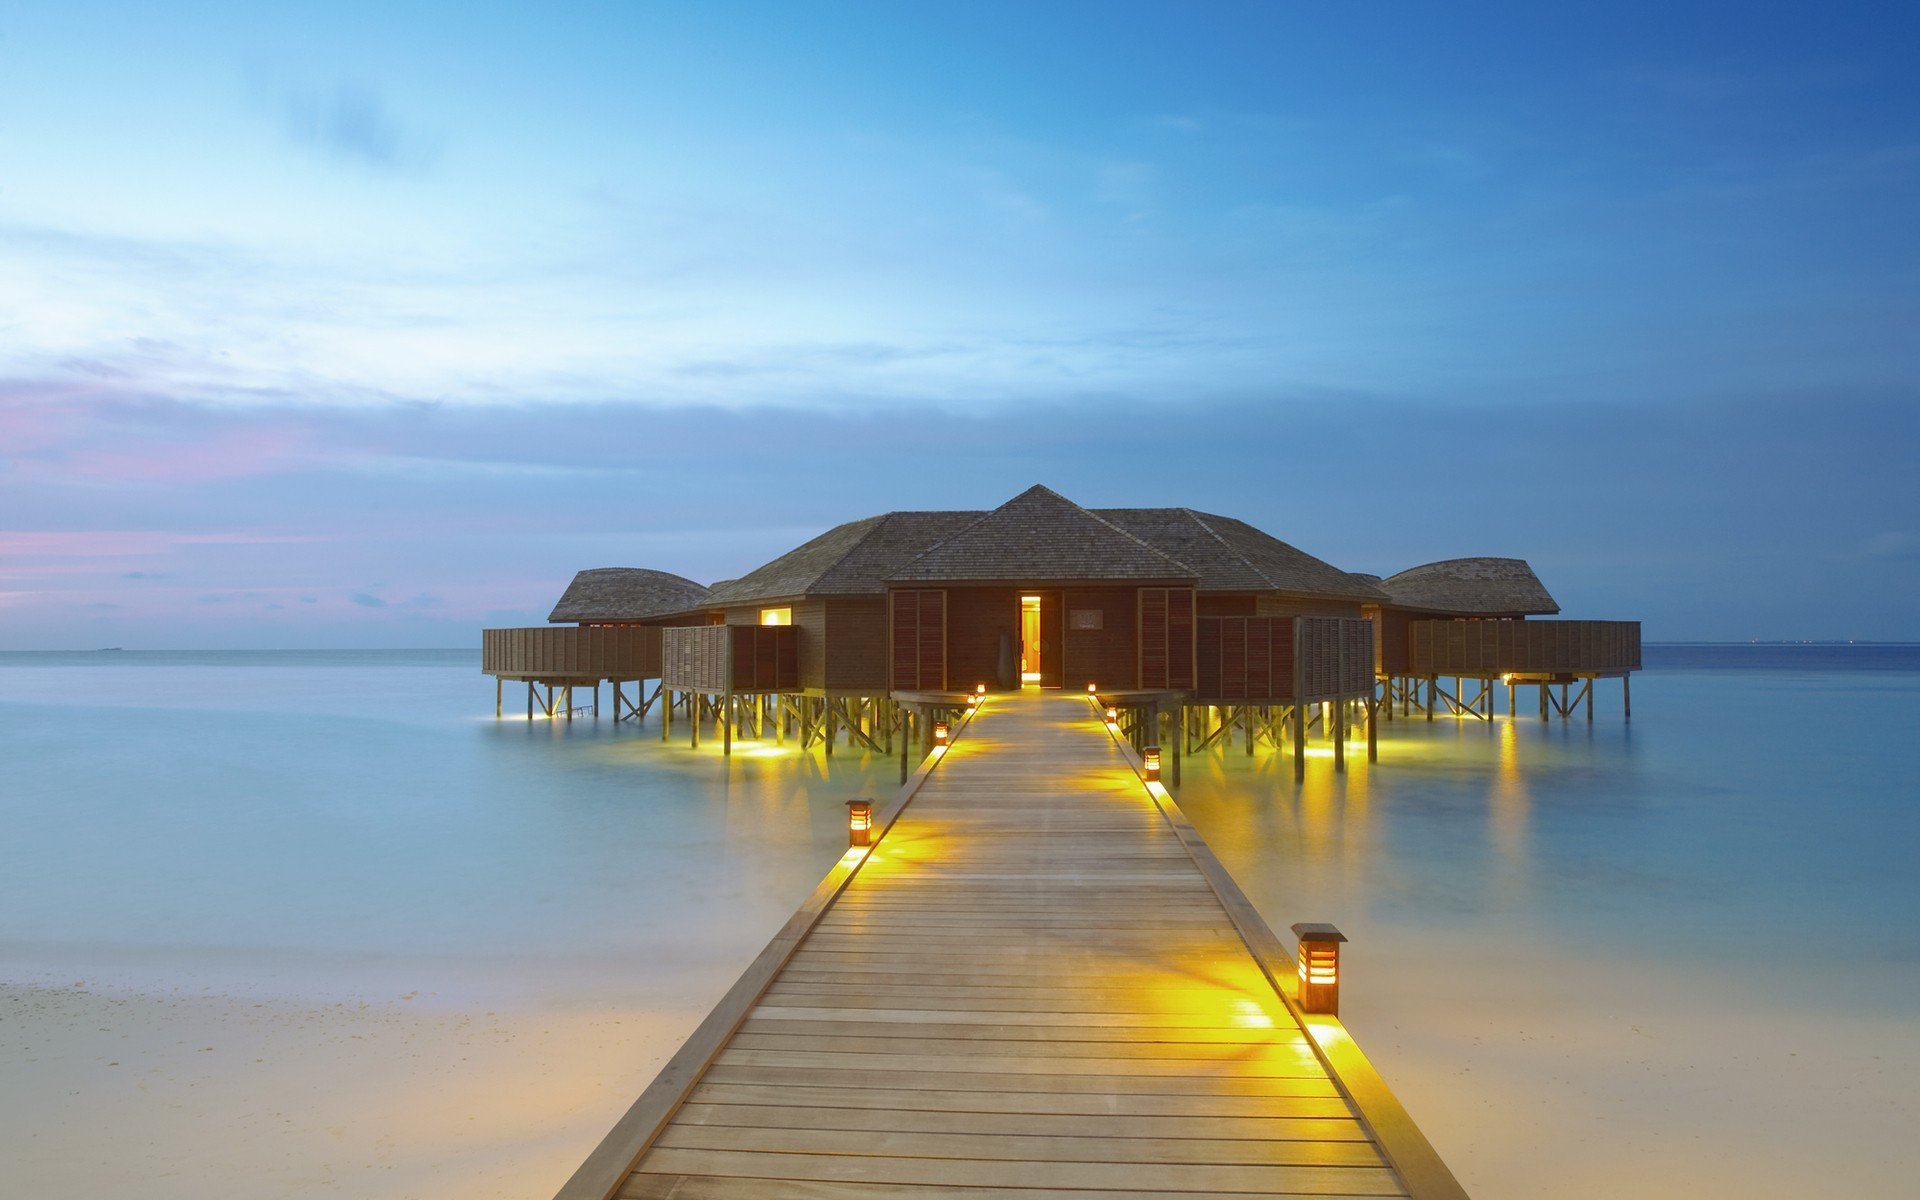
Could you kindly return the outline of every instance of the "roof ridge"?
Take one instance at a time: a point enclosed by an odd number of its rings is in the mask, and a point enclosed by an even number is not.
[[[1244,553],[1230,542],[1207,522],[1206,517],[1213,516],[1185,506],[1180,506],[1180,511],[1184,512],[1217,543],[1231,554],[1253,574],[1274,590],[1285,590]]]
[[[1097,512],[1057,493],[1052,493],[1065,502],[1085,513],[1101,524],[1144,548],[1155,555],[1188,572],[1196,572],[1192,566],[1153,546],[1140,537],[1108,520]]]
[[[875,521],[874,525],[859,536],[834,560],[814,575],[812,584],[816,585],[830,575],[870,538],[877,531],[898,514],[896,510],[857,519],[849,524],[858,524],[864,521]]]
[[[1071,520],[1077,515],[1090,521],[1095,528],[1082,534],[1092,533],[1097,540],[1112,540],[1120,551],[1139,560],[1143,569],[1153,572],[1168,570],[1178,572],[1180,577],[1198,577],[1195,568],[1162,550],[1118,524],[1042,483],[1036,483],[991,509],[980,513],[975,519],[910,558],[894,578],[911,578],[913,569],[939,560],[940,556],[962,553],[969,539],[976,539],[982,527],[991,528],[994,522],[1018,519],[1007,514],[1019,504],[1042,505]]]

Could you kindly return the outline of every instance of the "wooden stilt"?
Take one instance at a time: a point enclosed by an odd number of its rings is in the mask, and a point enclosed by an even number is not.
[[[503,713],[503,679],[496,675],[496,719],[502,718]]]
[[[662,687],[665,702],[662,706],[661,733],[661,740],[665,743],[670,737],[672,714],[674,703],[673,693],[665,688],[663,682]]]
[[[700,726],[704,713],[705,699],[703,694],[696,691],[688,694],[689,712],[690,747],[695,749],[699,747]]]
[[[1426,711],[1426,718],[1431,723],[1434,719],[1434,710],[1437,704],[1437,677],[1429,677]]]
[[[911,715],[905,705],[896,705],[899,716],[900,727],[899,750],[900,782],[904,785],[910,773]]]
[[[1593,687],[1595,681],[1590,678],[1586,683],[1584,691],[1585,701],[1585,715],[1588,723],[1592,723],[1594,718]]]
[[[1544,722],[1548,720],[1549,712],[1549,683],[1542,682],[1538,685],[1539,695],[1539,718]]]
[[[1367,758],[1370,763],[1378,761],[1378,743],[1377,739],[1378,707],[1378,701],[1369,701],[1366,707],[1366,724],[1365,728],[1367,749]]]
[[[1623,692],[1623,703],[1624,719],[1630,722],[1631,716],[1630,676],[1622,674]]]
[[[722,698],[720,709],[723,757],[730,757],[732,746],[737,704],[736,698],[729,692]]]
[[[1177,790],[1180,784],[1183,757],[1181,744],[1184,740],[1184,730],[1177,728],[1185,721],[1185,709],[1183,705],[1179,710],[1169,714],[1170,724],[1175,726],[1174,735],[1171,739],[1171,786]]]
[[[825,737],[825,754],[830,758],[834,755],[837,732],[836,714],[831,698],[825,701],[824,723]]]

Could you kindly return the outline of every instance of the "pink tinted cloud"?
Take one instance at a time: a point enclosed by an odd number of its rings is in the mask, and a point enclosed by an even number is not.
[[[96,481],[119,481],[187,485],[275,473],[295,460],[306,439],[294,428],[269,426],[233,430],[187,440],[159,437],[137,447],[117,446],[79,450],[65,456],[60,473],[75,478]]]
[[[58,384],[32,384],[0,382],[0,463],[36,480],[189,485],[272,474],[304,461],[312,439],[305,420],[283,411],[204,408],[152,400],[123,390]]]

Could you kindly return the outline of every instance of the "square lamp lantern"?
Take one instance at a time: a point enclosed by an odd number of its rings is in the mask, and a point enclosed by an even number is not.
[[[872,801],[867,798],[857,798],[847,802],[849,813],[848,834],[850,847],[865,847],[871,845],[872,811]]]
[[[1158,745],[1152,745],[1145,748],[1142,753],[1143,770],[1145,781],[1149,783],[1156,783],[1160,781],[1161,765],[1161,753]]]
[[[934,726],[933,731],[934,742],[937,747],[943,748],[948,745],[950,734],[950,728],[947,721],[937,721]]]
[[[1087,685],[1087,691],[1089,695],[1097,695],[1097,683],[1093,682],[1089,682]]]
[[[1119,714],[1116,707],[1109,706],[1105,710],[1104,716],[1106,724],[1111,727],[1118,725]]]
[[[977,695],[984,696],[988,690],[987,684],[983,682],[982,683],[978,683],[975,690]]]
[[[1347,939],[1334,925],[1325,923],[1297,923],[1291,927],[1298,941],[1298,1006],[1303,1013],[1338,1016],[1340,947]]]

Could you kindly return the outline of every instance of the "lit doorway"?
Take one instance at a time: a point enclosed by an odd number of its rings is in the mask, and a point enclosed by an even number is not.
[[[1041,597],[1037,595],[1021,595],[1020,600],[1021,623],[1020,652],[1020,670],[1022,684],[1038,684],[1041,679]]]

